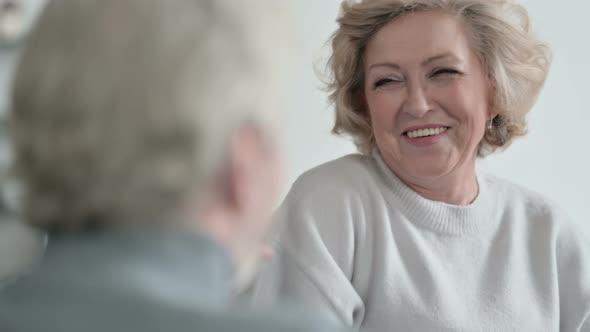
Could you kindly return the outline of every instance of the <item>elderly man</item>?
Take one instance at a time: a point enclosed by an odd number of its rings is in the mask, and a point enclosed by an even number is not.
[[[330,328],[288,311],[256,313],[234,305],[233,295],[249,283],[261,251],[280,174],[280,163],[273,137],[274,113],[280,108],[274,106],[280,97],[276,76],[281,74],[285,60],[279,17],[275,16],[274,1],[198,0],[51,0],[31,37],[16,74],[11,116],[16,165],[24,190],[23,219],[51,235],[45,258],[38,271],[8,287],[0,298],[0,331],[326,331]]]

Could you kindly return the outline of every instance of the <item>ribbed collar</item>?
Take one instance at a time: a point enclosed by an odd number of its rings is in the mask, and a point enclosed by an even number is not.
[[[470,205],[464,206],[453,205],[442,202],[426,199],[407,186],[385,163],[377,149],[373,153],[373,157],[384,180],[383,182],[395,200],[399,201],[399,206],[410,221],[421,227],[440,233],[456,235],[469,234],[476,232],[485,232],[493,226],[492,221],[497,218],[492,217],[494,202],[489,190],[488,182],[478,172],[477,177],[479,188],[479,193],[476,199]]]

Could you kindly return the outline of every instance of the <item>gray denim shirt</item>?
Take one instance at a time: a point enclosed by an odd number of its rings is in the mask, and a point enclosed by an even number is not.
[[[199,234],[151,230],[139,232],[98,232],[70,237],[58,237],[50,240],[43,262],[36,271],[0,291],[0,332],[42,332],[171,331],[257,331],[339,331],[312,319],[302,312],[275,308],[271,310],[255,310],[242,307],[233,302],[231,287],[233,274],[231,260],[224,250],[206,237]]]

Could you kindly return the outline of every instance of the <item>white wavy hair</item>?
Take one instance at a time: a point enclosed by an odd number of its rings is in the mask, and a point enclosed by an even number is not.
[[[17,70],[10,117],[15,151],[15,167],[24,187],[23,211],[28,222],[53,231],[67,231],[113,223],[118,224],[179,219],[179,208],[184,200],[207,187],[209,178],[222,161],[230,133],[246,120],[273,132],[278,80],[286,58],[277,42],[283,39],[282,21],[275,1],[192,0],[53,0],[48,5],[31,35]]]

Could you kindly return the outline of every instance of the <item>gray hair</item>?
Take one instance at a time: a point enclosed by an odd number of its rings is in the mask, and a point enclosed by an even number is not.
[[[109,224],[125,224],[178,219],[183,201],[206,188],[214,171],[222,162],[230,134],[238,126],[247,121],[273,132],[276,76],[280,74],[285,57],[277,44],[282,38],[274,1],[192,0],[53,0],[48,5],[31,35],[16,73],[11,116],[11,128],[15,151],[15,167],[24,187],[23,213],[28,222],[52,231],[68,231]]]
[[[370,154],[375,145],[369,114],[361,98],[364,75],[362,66],[365,47],[374,34],[388,23],[410,13],[421,11],[437,10],[457,17],[465,23],[471,35],[471,45],[479,57],[489,76],[495,81],[495,94],[492,107],[494,112],[498,114],[492,123],[492,130],[487,130],[479,146],[478,155],[483,157],[499,148],[506,148],[518,137],[526,134],[527,126],[526,115],[532,108],[546,80],[551,60],[551,53],[548,47],[533,34],[526,9],[510,0],[349,0],[342,3],[341,14],[338,20],[339,27],[332,37],[332,54],[329,64],[330,78],[328,84],[330,99],[335,104],[336,118],[333,133],[351,135],[359,150],[365,154]]]

